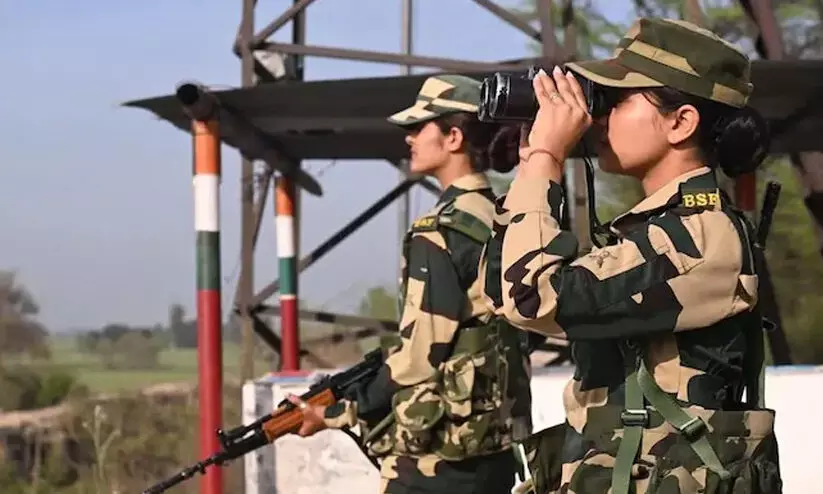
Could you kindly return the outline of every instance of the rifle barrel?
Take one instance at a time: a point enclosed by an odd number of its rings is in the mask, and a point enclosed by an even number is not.
[[[208,458],[182,470],[175,475],[160,482],[143,491],[143,494],[159,494],[184,481],[195,476],[196,473],[204,473],[206,468],[220,461],[221,453],[216,453]]]

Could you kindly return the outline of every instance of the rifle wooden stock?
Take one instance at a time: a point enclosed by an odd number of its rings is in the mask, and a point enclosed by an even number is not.
[[[303,422],[303,411],[298,407],[292,407],[280,406],[274,413],[272,418],[262,424],[263,431],[270,443],[286,434],[297,433]],[[337,401],[331,389],[327,388],[313,395],[306,397],[309,393],[300,397],[300,398],[311,406],[329,406],[333,404]]]

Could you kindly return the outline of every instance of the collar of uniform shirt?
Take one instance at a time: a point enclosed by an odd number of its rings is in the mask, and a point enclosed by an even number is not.
[[[629,216],[641,214],[666,205],[679,193],[679,188],[682,183],[699,176],[709,174],[713,174],[713,170],[708,167],[702,167],[695,170],[679,175],[652,194],[644,199],[627,212],[620,215],[612,220],[613,224]],[[712,176],[712,180],[714,183],[714,177]]]
[[[441,204],[466,191],[485,189],[491,187],[489,180],[484,173],[472,173],[470,174],[464,175],[452,182],[449,186],[441,195],[437,204]]]

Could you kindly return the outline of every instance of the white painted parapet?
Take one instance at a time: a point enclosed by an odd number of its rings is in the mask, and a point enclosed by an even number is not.
[[[377,493],[379,486],[379,477],[376,469],[365,457],[351,438],[339,431],[323,431],[310,438],[288,436],[245,457],[246,475],[245,494],[338,494],[342,492]],[[783,494],[805,494],[813,491],[819,480],[819,458],[817,446],[823,443],[823,367],[803,367],[788,366],[766,369],[766,405],[776,410],[776,426],[784,487]],[[322,374],[340,372],[331,369],[309,373],[302,377],[267,376],[245,384],[243,391],[243,422],[248,423],[267,413],[289,393],[301,394]],[[561,422],[564,418],[561,399],[563,387],[573,374],[570,366],[547,368],[535,368],[532,383],[534,428],[539,430]]]

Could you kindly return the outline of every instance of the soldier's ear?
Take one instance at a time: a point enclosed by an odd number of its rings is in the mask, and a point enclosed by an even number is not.
[[[444,146],[447,151],[457,153],[455,152],[459,152],[463,149],[464,141],[464,136],[462,131],[458,127],[452,126],[445,135],[444,142]]]
[[[698,111],[693,105],[687,104],[679,107],[665,118],[666,122],[667,136],[668,142],[674,146],[679,145],[685,142],[693,136],[696,136],[697,129],[700,122],[700,116]]]

